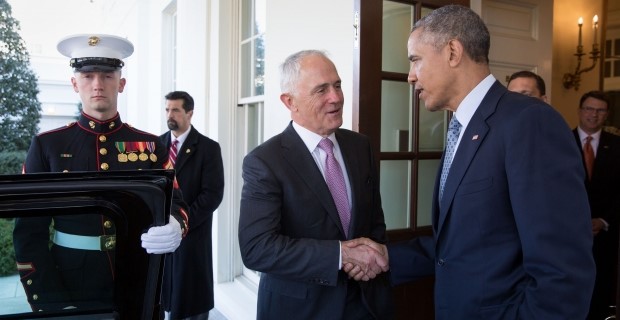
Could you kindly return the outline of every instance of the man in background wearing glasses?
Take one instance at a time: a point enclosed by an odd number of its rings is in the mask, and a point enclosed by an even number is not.
[[[610,315],[609,305],[615,305],[615,296],[616,290],[615,279],[618,257],[618,226],[620,210],[620,164],[620,137],[603,130],[603,126],[607,120],[611,107],[609,98],[602,91],[591,91],[584,94],[581,98],[578,112],[579,124],[573,131],[577,142],[582,152],[587,175],[585,183],[588,195],[592,218],[593,244],[593,253],[596,265],[596,280],[589,313],[588,319],[603,319]]]

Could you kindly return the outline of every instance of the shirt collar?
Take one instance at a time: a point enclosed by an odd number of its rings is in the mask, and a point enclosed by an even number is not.
[[[178,141],[177,147],[181,147],[189,134],[189,133],[191,130],[191,125],[187,130],[178,137],[175,137],[171,130],[171,133],[170,131],[171,143],[176,140]]]
[[[307,129],[293,121],[292,124],[294,129],[300,137],[308,149],[312,153],[316,149],[319,143],[323,138],[322,136],[315,133]],[[335,133],[331,133],[328,137],[336,146],[337,142],[335,138]]]
[[[586,136],[591,136],[593,141],[597,141],[601,138],[600,137],[602,129],[593,134],[589,134],[584,131],[578,126],[577,129],[579,135],[580,141],[584,142],[583,141],[588,137]]]
[[[467,126],[481,102],[496,80],[492,74],[489,74],[486,78],[481,81],[462,101],[457,108],[455,115],[462,126],[462,133]]]
[[[82,112],[78,120],[78,125],[83,129],[92,133],[99,134],[108,134],[120,129],[123,124],[118,113],[110,119],[103,121],[98,120],[89,116]]]

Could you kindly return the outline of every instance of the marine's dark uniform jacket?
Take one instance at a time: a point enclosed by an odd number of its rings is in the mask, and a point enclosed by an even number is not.
[[[101,307],[109,305],[112,300],[114,288],[114,242],[102,241],[101,250],[87,250],[70,248],[55,243],[49,248],[49,229],[52,222],[57,234],[68,234],[71,241],[72,235],[91,236],[115,235],[115,227],[113,221],[95,212],[87,212],[78,216],[27,218],[15,219],[14,244],[18,269],[29,302],[34,310],[44,310],[61,309],[68,306],[83,307]],[[33,138],[24,166],[24,173],[48,172],[164,169],[168,160],[167,151],[157,136],[137,130],[122,122],[118,114],[111,119],[101,122],[82,113],[78,121],[61,128],[43,133]],[[184,236],[188,229],[188,211],[177,188],[174,192],[171,214],[180,222]]]

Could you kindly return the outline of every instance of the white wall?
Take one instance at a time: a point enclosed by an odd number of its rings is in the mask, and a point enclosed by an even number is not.
[[[309,1],[267,0],[267,21],[265,45],[266,49],[265,78],[265,139],[282,131],[290,120],[290,114],[286,108],[279,99],[280,94],[279,77],[279,66],[287,56],[297,51],[305,49],[313,49],[326,50],[336,66],[342,81],[342,86],[345,98],[343,127],[351,129],[352,125],[352,113],[351,104],[352,100],[353,54],[353,0],[321,0]]]

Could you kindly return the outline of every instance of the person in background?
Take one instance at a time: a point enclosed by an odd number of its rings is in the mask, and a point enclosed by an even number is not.
[[[593,320],[604,319],[610,315],[610,306],[615,305],[617,265],[618,257],[618,228],[620,209],[620,163],[620,137],[604,131],[603,126],[608,116],[611,107],[609,98],[602,91],[591,91],[584,94],[580,99],[578,112],[579,124],[573,131],[575,140],[583,155],[583,165],[587,173],[585,184],[589,200],[593,235],[594,239],[592,248],[597,270],[595,284],[588,318]]]
[[[595,267],[592,255],[592,235],[587,195],[583,181],[585,174],[579,153],[570,129],[559,113],[543,101],[509,91],[491,75],[489,64],[490,34],[482,19],[468,7],[448,4],[433,11],[415,23],[407,44],[410,67],[408,80],[429,111],[452,111],[447,137],[446,146],[437,175],[432,207],[433,238],[417,238],[404,242],[387,244],[391,277],[394,284],[404,283],[435,272],[434,302],[436,320],[454,319],[584,319],[588,311],[595,274]]]
[[[368,139],[363,135],[341,128],[344,99],[339,75],[332,61],[321,51],[305,50],[289,55],[281,66],[281,100],[290,112],[292,120],[285,130],[262,144],[245,156],[243,163],[243,180],[239,225],[239,244],[243,261],[246,266],[261,273],[257,305],[257,319],[392,319],[394,312],[388,273],[388,262],[384,254],[366,245],[348,246],[350,239],[366,237],[380,243],[386,243],[386,229],[379,191],[379,179],[375,160]],[[351,265],[348,274],[341,270],[343,265]]]
[[[121,76],[122,60],[133,53],[133,45],[126,39],[110,35],[94,34],[69,36],[58,43],[58,51],[71,59],[70,64],[74,71],[71,81],[74,91],[79,94],[83,109],[77,121],[60,128],[37,135],[32,140],[23,168],[25,174],[44,172],[92,171],[156,169],[164,169],[168,156],[166,149],[157,136],[136,129],[122,122],[117,109],[118,94],[123,92],[127,80]],[[43,311],[73,308],[107,308],[112,305],[114,296],[115,248],[116,225],[113,219],[93,211],[78,215],[16,219],[13,236],[18,271],[29,303],[34,311]],[[176,188],[168,224],[151,228],[141,236],[143,246],[147,252],[157,254],[174,252],[189,229],[188,210]],[[50,230],[54,229],[52,243],[50,247]]]
[[[546,88],[544,80],[537,74],[526,70],[513,73],[508,80],[507,89],[511,91],[516,92],[523,94],[527,96],[534,97],[540,99],[545,102],[549,102],[546,95]]]
[[[222,201],[224,189],[223,163],[219,144],[202,134],[191,125],[194,107],[194,99],[185,91],[172,91],[165,96],[166,104],[167,125],[170,130],[159,137],[169,149],[170,168],[176,169],[176,176],[185,201],[189,205],[192,228],[187,234],[180,246],[175,252],[166,255],[162,288],[162,304],[167,313],[167,318],[174,319],[208,320],[209,312],[214,306],[212,246],[212,227],[213,213]]]

